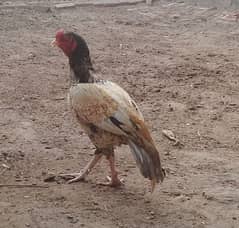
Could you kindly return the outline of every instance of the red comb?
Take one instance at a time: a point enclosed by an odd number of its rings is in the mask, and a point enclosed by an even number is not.
[[[64,30],[62,29],[58,30],[56,33],[56,37],[57,39],[63,36],[64,34]]]

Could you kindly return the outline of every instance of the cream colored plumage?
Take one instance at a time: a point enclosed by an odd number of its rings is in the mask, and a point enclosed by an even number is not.
[[[136,104],[131,98],[126,91],[125,91],[115,83],[108,81],[103,81],[96,83],[90,83],[78,84],[70,88],[69,96],[70,98],[70,104],[75,113],[79,114],[80,122],[85,123],[91,123],[107,131],[120,135],[125,135],[125,133],[114,125],[108,121],[108,117],[112,116],[116,116],[119,121],[123,123],[128,127],[132,126],[132,124],[129,120],[128,114],[129,112],[137,116],[141,120],[143,120],[143,117]]]

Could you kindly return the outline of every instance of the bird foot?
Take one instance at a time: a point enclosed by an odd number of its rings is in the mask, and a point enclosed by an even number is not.
[[[107,178],[108,182],[104,183],[99,183],[100,185],[114,187],[119,187],[123,185],[124,185],[124,179],[120,179],[117,177],[113,178],[109,176],[105,177]]]
[[[68,179],[67,183],[69,184],[74,182],[83,181],[85,180],[85,173],[82,172],[78,173],[62,174],[58,175],[63,178]]]

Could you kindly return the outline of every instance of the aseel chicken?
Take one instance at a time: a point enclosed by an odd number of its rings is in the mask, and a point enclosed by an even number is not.
[[[161,165],[160,157],[154,142],[146,125],[143,117],[138,107],[134,101],[125,90],[113,82],[105,80],[99,80],[94,77],[94,72],[87,44],[83,38],[75,33],[71,32],[66,32],[59,30],[56,34],[53,44],[59,47],[69,59],[71,86],[69,92],[69,102],[72,110],[81,126],[88,135],[95,147],[95,153],[93,158],[80,173],[62,174],[64,176],[72,176],[70,183],[84,179],[104,155],[109,162],[111,174],[108,184],[113,187],[120,186],[122,183],[118,176],[115,166],[115,160],[114,151],[116,147],[125,144],[129,145],[137,165],[142,175],[151,181],[152,192],[156,184],[162,182],[165,176],[165,172]]]

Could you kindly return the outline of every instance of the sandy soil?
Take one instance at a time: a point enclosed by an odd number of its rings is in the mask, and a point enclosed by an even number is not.
[[[239,29],[234,17],[221,18],[234,10],[202,6],[181,1],[161,1],[150,7],[143,4],[114,7],[80,7],[61,10],[55,10],[52,6],[55,1],[51,0],[26,7],[5,7],[8,1],[1,1],[0,8],[0,65],[0,228],[7,228],[80,228],[109,228],[113,227],[128,228],[148,227],[173,228],[239,228],[239,125]],[[94,148],[68,109],[66,97],[69,85],[67,60],[59,50],[51,48],[50,43],[59,28],[75,31],[81,34],[88,42],[97,71],[101,78],[108,79],[117,82],[135,98],[143,112],[159,149],[168,174],[162,186],[158,187],[153,195],[149,193],[148,181],[141,177],[128,148],[123,146],[117,150],[117,165],[121,175],[125,180],[125,186],[118,190],[98,185],[97,182],[104,180],[109,170],[106,162],[102,162],[89,177],[86,182],[69,185],[61,181],[45,183],[44,179],[50,173],[79,171],[92,156]],[[183,145],[175,145],[161,134],[163,129],[172,130]],[[46,188],[19,186],[24,184],[35,184]],[[2,187],[6,184],[15,184],[15,187]]]

